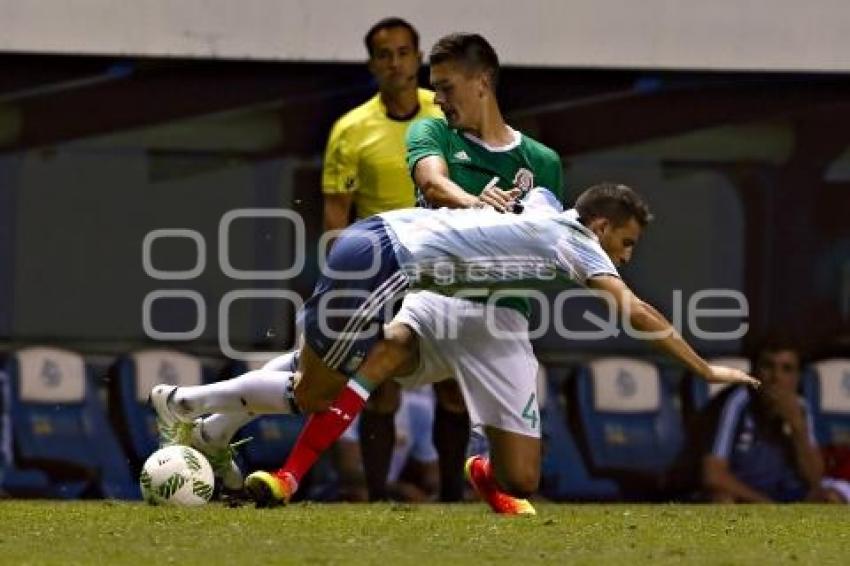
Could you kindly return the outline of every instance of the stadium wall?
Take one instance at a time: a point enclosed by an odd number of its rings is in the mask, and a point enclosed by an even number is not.
[[[15,239],[8,239],[10,287],[0,304],[0,313],[7,312],[9,320],[0,319],[0,336],[11,334],[18,341],[42,340],[140,343],[146,341],[143,319],[145,296],[155,291],[199,294],[203,302],[199,310],[189,299],[162,298],[150,306],[150,327],[159,332],[184,332],[200,327],[199,343],[215,344],[218,337],[220,300],[230,291],[263,288],[262,282],[233,280],[219,269],[219,227],[224,213],[239,209],[285,207],[292,190],[293,159],[273,159],[253,164],[219,165],[211,171],[188,175],[163,175],[144,149],[110,148],[100,151],[66,146],[47,153],[32,152],[14,163],[0,161],[0,173],[8,176],[9,215],[17,221]],[[279,269],[292,263],[293,247],[281,221],[235,220],[227,234],[228,260],[236,269]],[[280,300],[236,300],[228,310],[227,335],[235,347],[271,340],[285,348],[291,346],[292,305]],[[164,237],[150,246],[149,264],[158,271],[185,271],[203,265],[197,277],[169,280],[152,277],[145,266],[143,244],[147,233],[163,230],[195,231],[205,244],[201,251],[187,237]]]
[[[306,285],[293,280],[261,281],[234,280],[224,275],[219,264],[220,241],[218,230],[223,215],[232,210],[259,207],[293,209],[299,184],[307,195],[315,195],[318,179],[300,183],[295,172],[311,164],[294,158],[275,158],[248,163],[228,164],[223,160],[210,170],[181,175],[163,172],[158,160],[142,148],[86,147],[70,144],[49,152],[31,152],[15,164],[7,164],[17,229],[11,273],[14,281],[14,314],[2,336],[11,334],[18,340],[35,341],[49,337],[63,341],[140,344],[146,341],[142,315],[145,295],[160,289],[199,292],[204,299],[204,329],[194,344],[217,348],[220,328],[224,328],[236,349],[269,343],[291,347],[291,306],[280,300],[243,300],[231,304],[226,325],[218,311],[223,298],[233,290],[290,289],[307,296],[315,277],[315,235],[308,234]],[[643,189],[659,217],[638,250],[639,259],[624,272],[636,290],[667,314],[675,312],[676,293],[681,293],[685,303],[702,289],[732,289],[744,292],[743,215],[734,187],[718,175],[699,173],[667,177],[657,159],[638,159],[626,153],[595,154],[575,160],[567,175],[568,201],[583,188],[604,178],[617,178]],[[195,230],[206,243],[203,272],[191,279],[166,281],[150,277],[143,266],[143,242],[147,233],[163,229]],[[278,232],[282,222],[235,221],[228,236],[229,260],[237,269],[274,270],[293,264],[292,238]],[[554,313],[547,307],[548,332],[539,339],[539,347],[559,351],[649,353],[646,345],[623,334],[607,340],[566,340],[554,330],[553,317],[563,317],[568,330],[592,331],[583,320],[583,310],[573,307]],[[187,300],[161,300],[151,310],[151,326],[161,332],[185,332],[198,322],[195,307]],[[151,246],[151,264],[160,271],[189,270],[198,260],[196,250],[188,239],[169,238]],[[740,340],[700,341],[685,327],[683,332],[704,352],[719,354],[738,352]],[[700,326],[713,332],[736,327],[739,321],[709,320]],[[320,218],[306,214],[305,225],[319,225]],[[695,207],[701,214],[682,216],[678,211]],[[581,304],[596,313],[596,300]]]
[[[410,19],[421,30],[426,48],[451,25],[455,29],[480,31],[497,45],[506,65],[625,68],[812,71],[850,71],[850,25],[845,0],[816,0],[808,3],[791,0],[719,0],[712,2],[657,0],[626,2],[619,0],[528,0],[524,2],[462,1],[363,0],[354,4],[325,0],[201,0],[126,2],[107,0],[65,0],[40,1],[0,0],[0,51],[303,61],[361,61],[363,30],[382,17],[395,14]]]

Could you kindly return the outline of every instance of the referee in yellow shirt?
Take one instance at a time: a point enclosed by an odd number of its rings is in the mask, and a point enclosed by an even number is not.
[[[357,219],[394,209],[415,206],[414,188],[405,161],[405,137],[409,124],[417,118],[443,116],[434,101],[434,92],[418,88],[418,72],[421,62],[417,32],[409,23],[398,18],[389,18],[380,21],[369,30],[365,39],[369,54],[368,67],[378,84],[379,92],[370,99],[342,116],[333,126],[326,150],[322,178],[324,230],[341,229],[349,225],[353,206]]]
[[[368,66],[378,85],[378,93],[337,120],[332,129],[325,153],[322,178],[324,230],[338,230],[347,227],[353,218],[363,218],[388,210],[415,206],[414,188],[405,160],[406,153],[405,138],[408,127],[417,118],[443,116],[431,91],[418,88],[418,72],[422,61],[418,33],[411,24],[401,18],[386,18],[373,25],[364,38],[369,57]],[[389,382],[373,393],[360,420],[360,443],[370,500],[386,499],[387,476],[395,440],[394,414],[400,403],[400,392],[395,382]],[[434,428],[434,441],[440,458],[441,500],[458,500],[462,496],[463,484],[462,470],[468,433],[468,419],[454,381],[443,386],[445,391],[438,391],[438,404]]]

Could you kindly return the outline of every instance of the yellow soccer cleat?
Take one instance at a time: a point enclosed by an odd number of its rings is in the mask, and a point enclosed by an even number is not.
[[[287,504],[298,486],[291,474],[285,474],[281,476],[264,471],[258,471],[252,473],[245,478],[244,489],[249,498],[253,500],[258,508],[281,506]]]

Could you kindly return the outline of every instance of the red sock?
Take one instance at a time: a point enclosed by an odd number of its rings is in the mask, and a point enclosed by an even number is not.
[[[314,464],[320,455],[326,450],[341,436],[364,407],[369,394],[366,390],[352,379],[348,382],[346,386],[328,410],[323,412],[314,414],[309,417],[284,465],[274,474],[281,477],[285,474],[290,474],[298,484]]]

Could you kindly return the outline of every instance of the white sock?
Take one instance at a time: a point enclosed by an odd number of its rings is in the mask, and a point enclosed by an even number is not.
[[[204,444],[219,448],[227,446],[235,434],[244,426],[257,417],[247,412],[234,412],[232,413],[216,413],[202,419],[200,425],[194,428],[193,434],[197,434]]]
[[[266,414],[288,414],[292,412],[292,399],[294,388],[294,373],[287,371],[276,371],[259,369],[225,381],[202,386],[180,387],[175,390],[173,398],[173,409],[185,418],[192,419],[204,415],[215,413],[245,413],[249,415]]]

